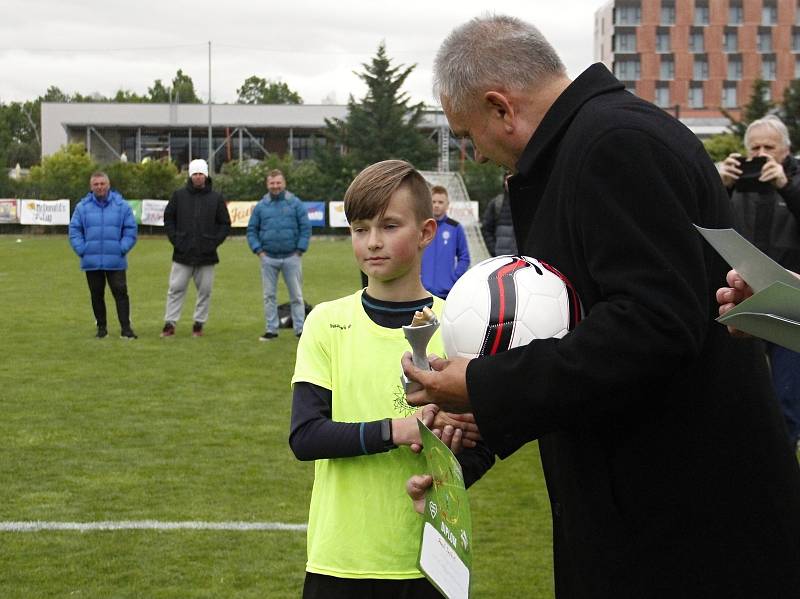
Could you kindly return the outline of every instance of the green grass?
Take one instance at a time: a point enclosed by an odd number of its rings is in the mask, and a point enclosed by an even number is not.
[[[64,236],[0,237],[0,343],[3,359],[0,381],[0,521],[59,521],[180,520],[305,522],[314,466],[294,460],[287,443],[291,393],[289,384],[297,341],[289,330],[269,344],[256,341],[264,326],[258,263],[240,237],[223,244],[205,338],[190,337],[193,290],[189,292],[176,339],[159,339],[170,260],[169,245],[161,238],[141,239],[131,256],[128,277],[136,342],[118,340],[113,301],[108,292],[110,338],[96,340],[86,281]],[[305,560],[305,533],[299,532],[172,531],[54,532],[0,532],[0,598],[75,597],[240,598],[300,596]],[[535,443],[493,468],[470,492],[474,523],[474,597],[552,597],[551,517]],[[314,239],[304,261],[305,297],[313,304],[350,293],[359,286],[359,277],[346,240]],[[279,302],[287,299],[281,282]]]

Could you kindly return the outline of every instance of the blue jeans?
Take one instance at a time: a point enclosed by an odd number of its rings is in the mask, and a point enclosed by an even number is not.
[[[769,353],[774,389],[783,413],[787,427],[790,441],[795,445],[800,438],[800,353],[795,352],[777,345],[769,344]]]
[[[302,333],[305,316],[305,305],[302,293],[302,261],[300,255],[295,254],[285,258],[273,258],[265,255],[261,258],[261,270],[264,298],[264,306],[266,325],[266,331],[273,333],[277,333],[279,326],[279,321],[277,312],[276,293],[279,272],[282,272],[289,296],[292,320],[295,334]]]

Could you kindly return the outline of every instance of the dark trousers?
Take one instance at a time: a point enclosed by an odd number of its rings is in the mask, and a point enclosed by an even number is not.
[[[774,389],[784,415],[789,435],[790,442],[794,445],[800,440],[800,353],[795,352],[777,345],[769,344],[768,346]]]
[[[92,308],[98,327],[107,328],[107,315],[105,301],[105,285],[107,280],[116,304],[117,314],[122,330],[130,328],[130,304],[127,289],[126,270],[96,270],[85,272],[91,296]]]
[[[439,599],[443,597],[435,587],[425,578],[401,580],[371,579],[351,579],[334,577],[307,572],[303,592],[303,599]]]

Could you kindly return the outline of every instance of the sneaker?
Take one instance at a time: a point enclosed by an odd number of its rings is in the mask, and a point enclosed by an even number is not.
[[[106,327],[99,326],[98,325],[97,330],[95,337],[99,339],[105,338],[108,334]]]
[[[139,337],[134,333],[132,329],[128,328],[121,331],[121,333],[120,338],[129,340],[136,339]]]
[[[192,330],[192,336],[195,337],[199,337],[203,336],[203,323],[198,322],[194,322]]]
[[[174,336],[176,331],[174,323],[166,322],[164,326],[160,335],[162,338],[166,337],[170,337]]]
[[[259,336],[259,341],[266,341],[274,339],[278,337],[278,334],[267,331],[260,338]]]
[[[302,334],[302,331],[295,333],[295,335],[298,339],[301,338]]]

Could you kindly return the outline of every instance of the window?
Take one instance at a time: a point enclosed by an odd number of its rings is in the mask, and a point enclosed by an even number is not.
[[[636,35],[634,31],[623,31],[614,34],[614,51],[624,53],[636,53]]]
[[[692,84],[689,89],[688,98],[688,103],[690,108],[704,108],[703,86],[701,85]]]
[[[762,57],[762,67],[761,71],[762,73],[761,78],[767,81],[774,81],[776,78],[776,63],[774,55],[766,55]]]
[[[670,80],[674,79],[675,65],[674,60],[672,56],[661,56],[660,67],[659,79],[664,80]]]
[[[741,56],[728,56],[727,75],[727,79],[733,81],[737,81],[741,80],[742,76],[742,61]]]
[[[793,27],[792,32],[792,52],[800,52],[800,28],[796,27]]]
[[[732,1],[729,6],[728,19],[728,23],[731,25],[741,25],[743,22],[743,8],[740,0],[736,1]]]
[[[663,28],[659,28],[656,33],[656,52],[662,53],[671,51],[670,37],[670,33],[669,29]]]
[[[796,79],[800,79],[800,57],[795,57],[794,78]]]
[[[764,101],[767,102],[771,102],[772,100],[772,91],[771,86],[767,86],[763,89],[763,93],[762,96]]]
[[[637,59],[622,60],[614,62],[614,73],[617,78],[624,81],[635,81],[639,79],[640,75],[640,61]]]
[[[772,34],[771,30],[767,29],[759,28],[757,36],[757,48],[759,52],[773,52],[772,39]]]
[[[641,17],[641,9],[639,4],[623,4],[615,6],[614,11],[614,25],[639,25]]]
[[[705,52],[704,43],[704,29],[694,27],[690,29],[689,40],[689,51],[694,52]]]
[[[738,33],[737,29],[733,28],[726,28],[723,33],[723,52],[734,52],[738,51]]]
[[[723,86],[721,102],[723,108],[729,109],[738,107],[737,92],[737,88],[735,83],[726,82]]]
[[[675,8],[674,1],[668,0],[662,0],[661,4],[660,17],[660,25],[675,25]]]
[[[708,79],[708,63],[707,56],[703,55],[695,56],[693,66],[693,79],[699,81]]]
[[[694,15],[694,24],[700,26],[704,26],[709,24],[709,9],[707,0],[697,0],[695,4]]]
[[[776,4],[774,0],[764,0],[762,7],[762,25],[769,25],[769,26],[777,24],[777,8]]]
[[[658,106],[664,108],[671,106],[670,93],[669,86],[667,83],[659,82],[656,84],[654,102]]]

